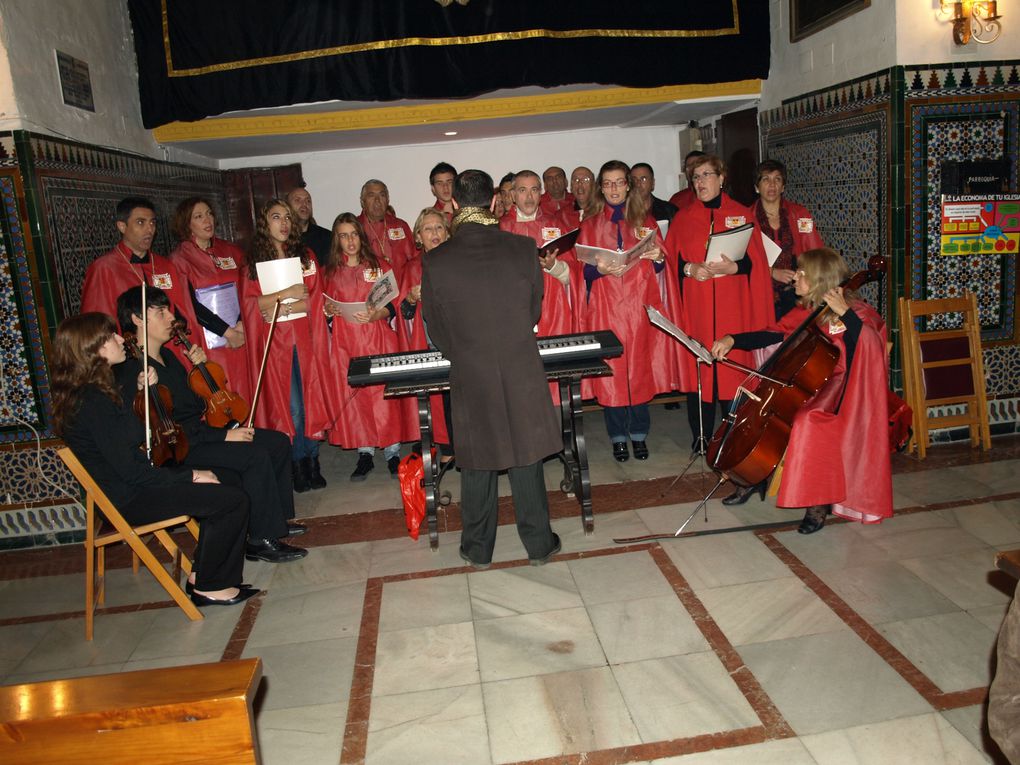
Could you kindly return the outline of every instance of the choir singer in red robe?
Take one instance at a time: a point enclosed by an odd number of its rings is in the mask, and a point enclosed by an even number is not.
[[[766,330],[723,335],[713,343],[712,354],[718,359],[725,358],[732,348],[748,350],[779,342],[796,330],[813,310],[824,303],[827,307],[818,317],[818,329],[841,352],[833,374],[817,394],[796,413],[787,447],[777,507],[807,507],[798,531],[807,535],[821,529],[829,513],[865,523],[877,523],[892,516],[892,490],[888,432],[886,328],[880,315],[851,291],[840,288],[850,272],[841,256],[827,247],[802,253],[794,283],[799,305]]]

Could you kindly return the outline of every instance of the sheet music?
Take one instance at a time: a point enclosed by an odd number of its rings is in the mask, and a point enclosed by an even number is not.
[[[543,257],[549,254],[553,249],[557,250],[559,254],[563,254],[575,246],[576,241],[579,234],[579,228],[576,228],[558,237],[547,242],[538,248],[539,257]]]
[[[782,253],[782,247],[771,238],[762,232],[761,236],[765,252],[769,267],[773,267],[780,254]]]
[[[738,261],[744,258],[754,227],[752,223],[715,233],[710,236],[706,253],[705,263],[721,262],[724,254],[732,261]]]
[[[365,303],[365,307],[370,312],[391,302],[399,295],[399,290],[397,285],[396,278],[393,271],[388,271],[381,278],[377,279],[370,290]]]
[[[294,257],[256,263],[258,280],[263,294],[270,294],[287,288],[296,284],[303,284],[303,274],[300,258]],[[280,315],[277,320],[283,322],[295,320],[307,316],[304,312],[290,314],[286,316]],[[289,298],[280,302],[284,303],[298,302],[294,298]]]
[[[202,305],[214,313],[231,327],[236,325],[240,317],[240,304],[236,284],[231,282],[195,289],[195,298]],[[210,349],[228,346],[228,341],[223,337],[203,328],[206,347]]]
[[[676,339],[704,363],[711,364],[715,362],[714,358],[706,347],[685,333],[652,306],[646,305],[645,309],[651,323],[665,331]]]
[[[625,251],[614,250],[587,245],[578,244],[575,251],[578,259],[586,263],[597,267],[600,261],[611,266],[625,266],[624,274],[639,260],[641,255],[656,246],[655,237],[658,228],[652,228],[639,242],[629,249]]]

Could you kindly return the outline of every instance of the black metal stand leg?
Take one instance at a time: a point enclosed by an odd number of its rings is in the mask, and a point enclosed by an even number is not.
[[[561,378],[557,381],[559,395],[561,422],[561,430],[563,449],[557,456],[563,464],[564,474],[560,484],[561,491],[568,493],[574,492],[575,488],[577,472],[577,459],[573,443],[569,380]]]
[[[426,508],[426,517],[428,525],[430,549],[434,551],[438,549],[438,528],[437,507],[439,503],[437,473],[437,465],[432,456],[432,422],[429,393],[424,392],[417,393],[419,423],[424,477],[422,482],[425,496]]]
[[[589,469],[582,417],[581,382],[579,376],[569,379],[571,429],[573,437],[574,454],[577,468],[575,486],[575,491],[581,507],[582,521],[585,534],[591,534],[594,530],[594,526]]]

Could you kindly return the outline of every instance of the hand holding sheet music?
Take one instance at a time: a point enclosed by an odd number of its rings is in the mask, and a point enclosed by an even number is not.
[[[709,265],[715,278],[726,275],[718,271],[719,267],[711,264],[723,264],[727,260],[735,262],[744,258],[754,228],[753,224],[748,223],[742,226],[714,233],[709,238],[706,253],[705,263]]]
[[[393,272],[389,271],[375,282],[370,290],[365,302],[344,302],[336,300],[328,295],[324,295],[324,300],[326,313],[330,315],[340,315],[347,321],[351,323],[365,323],[373,312],[384,307],[398,296],[399,292]]]
[[[659,250],[655,239],[656,229],[652,229],[634,246],[625,251],[615,250],[580,244],[576,245],[576,252],[578,259],[585,263],[598,267],[601,272],[614,275],[621,276],[629,270],[645,255]]]

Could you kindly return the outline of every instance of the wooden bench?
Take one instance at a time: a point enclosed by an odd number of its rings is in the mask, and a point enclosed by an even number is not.
[[[997,552],[995,560],[997,568],[1008,574],[1014,578],[1020,580],[1020,549],[1015,550]]]
[[[0,763],[7,765],[37,764],[172,765],[190,764],[215,765],[260,763],[260,756],[251,706],[262,674],[261,660],[253,659],[130,672],[0,687]]]

